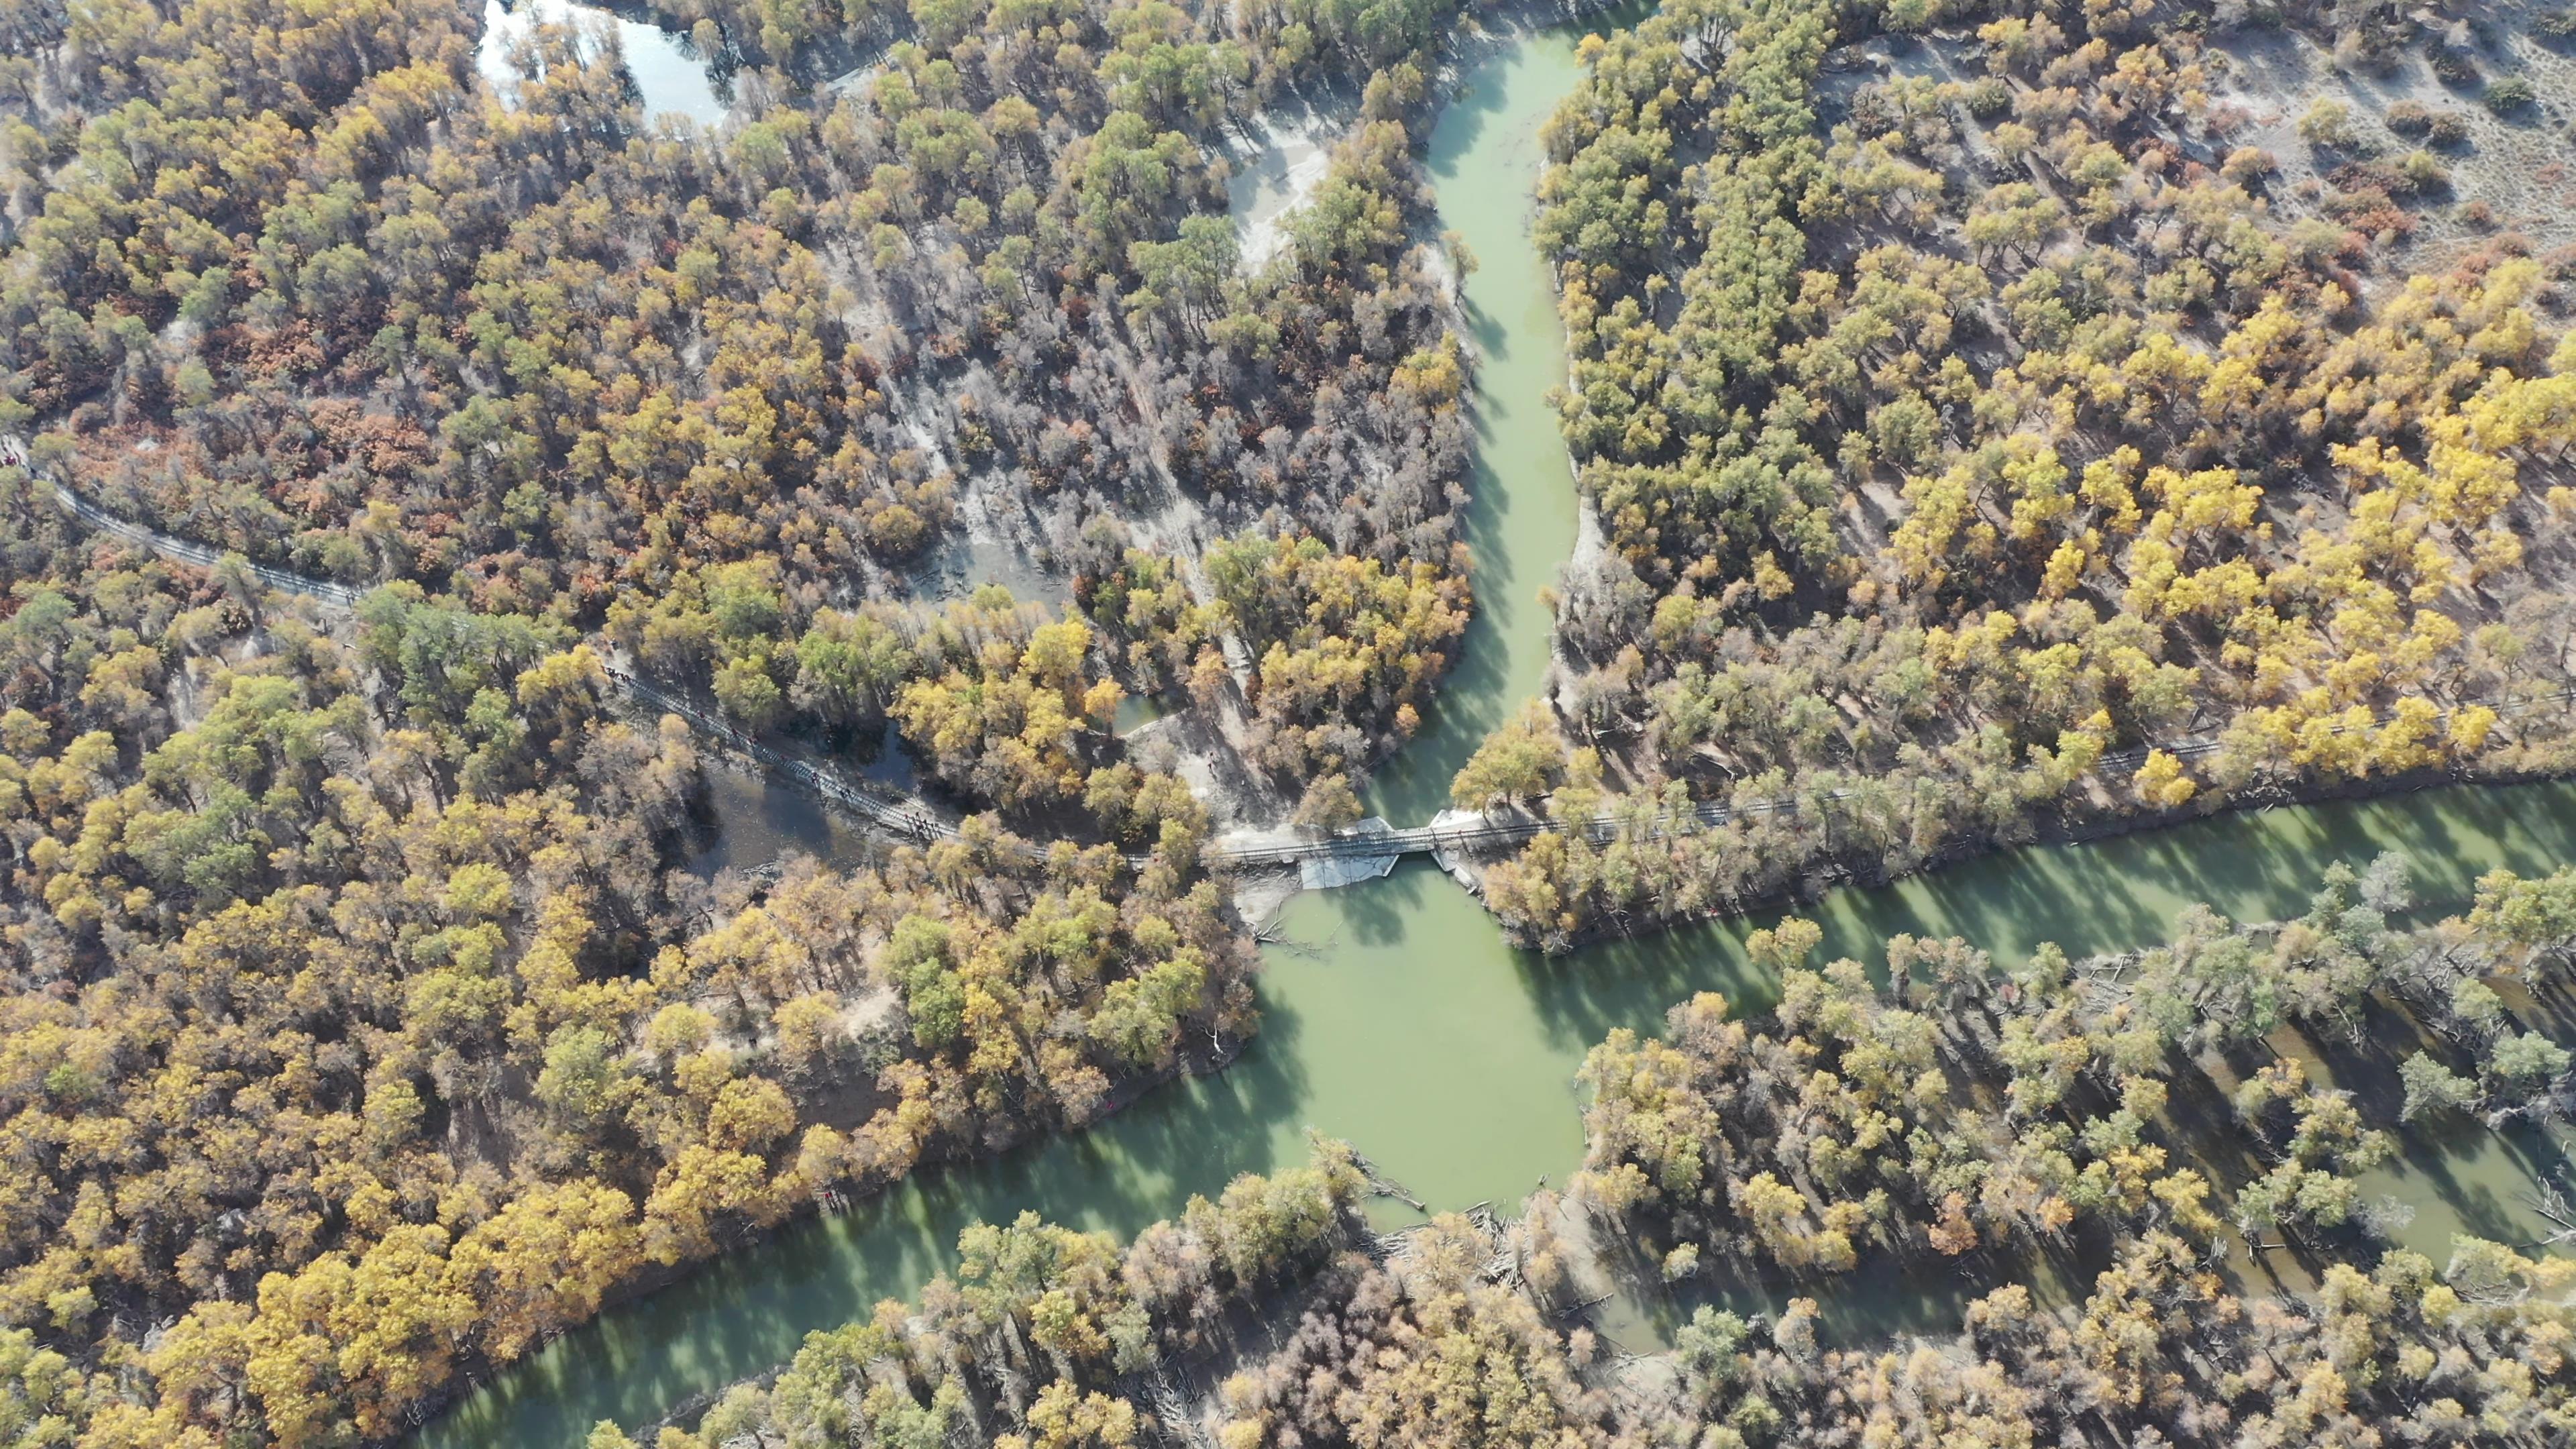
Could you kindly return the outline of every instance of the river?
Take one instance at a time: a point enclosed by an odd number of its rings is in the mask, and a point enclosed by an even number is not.
[[[1382,882],[1294,899],[1265,958],[1263,1031],[1226,1072],[1160,1089],[1096,1128],[974,1164],[925,1171],[844,1215],[798,1223],[565,1335],[432,1423],[417,1441],[428,1449],[565,1449],[601,1418],[642,1424],[694,1395],[782,1363],[808,1332],[859,1317],[952,1264],[958,1230],[1033,1209],[1057,1221],[1126,1236],[1235,1176],[1302,1162],[1308,1127],[1349,1141],[1436,1209],[1515,1202],[1545,1178],[1563,1182],[1582,1152],[1573,1074],[1585,1050],[1616,1025],[1652,1029],[1671,1002],[1706,988],[1758,1007],[1772,991],[1746,964],[1739,941],[1756,921],[1708,924],[1550,959],[1509,949],[1475,900],[1427,865],[1409,864]],[[1540,685],[1550,622],[1534,594],[1569,553],[1575,526],[1570,476],[1544,393],[1564,372],[1549,279],[1526,234],[1540,123],[1576,78],[1572,30],[1527,38],[1473,68],[1431,137],[1430,162],[1442,224],[1463,234],[1480,263],[1464,290],[1479,357],[1476,494],[1466,522],[1477,565],[1478,621],[1425,729],[1371,789],[1374,808],[1407,823],[1429,816],[1473,743]],[[2008,851],[1879,890],[1836,890],[1805,912],[1826,926],[1825,952],[1878,962],[1887,934],[1962,935],[2006,961],[2049,939],[2077,954],[2154,943],[2193,901],[2245,920],[2298,913],[2327,864],[2407,851],[2428,899],[2462,897],[2476,874],[2499,864],[2533,872],[2576,857],[2576,784],[2438,790],[2372,801],[2228,816],[2093,844]],[[2527,1239],[2536,1225],[2517,1199],[2534,1143],[2458,1132],[2443,1141],[2408,1140],[2406,1158],[2367,1185],[2418,1208],[2402,1239],[2441,1258],[2453,1230]],[[1882,1289],[1835,1298],[1828,1328],[1938,1327],[1950,1309],[1945,1293]],[[1665,1305],[1615,1305],[1605,1328],[1634,1348],[1655,1333]],[[758,828],[805,835],[787,814],[765,810]]]

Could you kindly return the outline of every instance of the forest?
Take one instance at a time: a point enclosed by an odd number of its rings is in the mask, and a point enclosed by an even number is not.
[[[9,8],[0,74],[0,581],[0,1204],[0,1305],[11,1443],[95,1446],[331,1445],[389,1440],[533,1345],[778,1224],[950,1158],[1085,1124],[1169,1075],[1221,1064],[1256,1027],[1250,935],[1199,859],[1210,811],[1164,764],[1130,760],[1111,724],[1129,692],[1220,698],[1257,767],[1331,824],[1444,668],[1471,602],[1453,525],[1463,383],[1411,145],[1440,7],[1286,4],[1237,15],[1148,1],[718,11],[665,17],[716,32],[756,107],[716,131],[648,119],[615,50],[569,28],[535,27],[504,94],[474,65],[481,7],[421,0],[302,7],[268,0],[90,0]],[[841,867],[698,875],[711,740],[615,686],[627,671],[780,748],[833,754],[893,732],[963,826]],[[1244,270],[1224,211],[1222,140],[1293,87],[1348,87],[1358,118],[1279,257]],[[916,577],[978,498],[1026,515],[1061,601],[937,594]],[[113,514],[228,554],[202,569],[85,529],[53,501],[58,484]],[[332,581],[364,596],[350,612],[267,591],[252,564]],[[865,45],[882,55],[862,90],[812,87],[814,56]]]
[[[2507,217],[2483,194],[2508,170],[2566,175],[2565,117],[2534,107],[2526,69],[2564,49],[2554,11],[2366,5],[1888,5],[1872,14],[1790,0],[1687,0],[1584,50],[1585,78],[1551,121],[1537,238],[1556,266],[1573,364],[1558,402],[1600,546],[1574,561],[1556,595],[1560,665],[1540,710],[1499,732],[1458,780],[1457,802],[1608,820],[1608,840],[1553,834],[1485,873],[1486,899],[1518,937],[1548,947],[1772,896],[1818,876],[1881,878],[1996,842],[2442,774],[2507,778],[2566,769],[2576,356],[2564,327],[2576,246],[2547,247],[2564,207]],[[1720,829],[1671,830],[1676,801],[1737,806]],[[2300,109],[2301,58],[2323,89]]]
[[[855,704],[840,680],[801,681],[816,620],[915,596],[908,571],[943,543],[969,493],[1026,515],[1044,567],[1078,584],[1120,573],[1131,550],[1178,562],[1199,612],[1169,619],[1110,610],[1099,626],[1147,633],[1180,673],[1119,653],[1106,661],[1134,690],[1174,687],[1227,639],[1277,661],[1243,687],[1284,788],[1312,763],[1350,774],[1383,752],[1404,697],[1440,672],[1466,585],[1451,539],[1463,381],[1429,249],[1407,235],[1424,210],[1409,134],[1440,12],[1426,7],[1262,11],[1240,29],[1158,2],[851,13],[832,34],[885,52],[865,90],[790,98],[714,136],[645,123],[616,63],[567,30],[539,27],[506,105],[468,64],[475,17],[429,3],[303,16],[257,3],[182,5],[167,25],[137,0],[42,21],[15,64],[10,260],[0,310],[11,353],[0,430],[33,432],[35,465],[120,514],[259,561],[360,587],[401,579],[483,611],[541,616],[611,640],[752,728],[835,729]],[[1361,117],[1279,258],[1247,275],[1223,211],[1221,138],[1286,86],[1369,82]],[[1326,549],[1394,580],[1345,617],[1328,580],[1286,569],[1264,604],[1319,613],[1299,626],[1226,613],[1199,558],[1242,536]],[[276,50],[251,92],[215,105],[189,70],[247,44]],[[677,16],[792,53],[819,17]]]
[[[2238,925],[2193,907],[2164,946],[2077,963],[2049,945],[2001,968],[1964,940],[1886,939],[1883,962],[1808,965],[1819,931],[1794,917],[1753,935],[1751,951],[1778,999],[1749,1021],[1707,993],[1674,1006],[1660,1038],[1615,1030],[1588,1059],[1587,1166],[1561,1193],[1540,1191],[1514,1219],[1451,1213],[1383,1232],[1364,1213],[1368,1180],[1343,1146],[1318,1141],[1310,1168],[1237,1182],[1120,1248],[1028,1218],[963,1235],[955,1274],[864,1322],[817,1334],[773,1381],[736,1386],[695,1426],[641,1439],[602,1423],[588,1449],[978,1442],[1053,1449],[1150,1444],[1435,1446],[2252,1445],[2552,1442],[2576,1429],[2576,1383],[2567,1353],[2576,1262],[2532,1246],[2457,1236],[2437,1258],[2388,1243],[2403,1214],[2360,1199],[2359,1177],[2406,1133],[2463,1113],[2494,1123],[2555,1114],[2570,1056],[2538,1030],[2567,1008],[2576,940],[2576,869],[2533,880],[2491,873],[2465,911],[2425,926],[2401,858],[2333,870],[2298,919]],[[1742,1281],[1767,1308],[1743,1313],[1704,1299],[1676,1323],[1671,1351],[1640,1358],[1594,1330],[1578,1265],[1607,1246],[1654,1277]],[[1954,1280],[1959,1306],[1946,1326],[1885,1341],[1839,1342],[1824,1303],[1859,1271]],[[2393,1094],[2329,1085],[2325,1068],[2356,1069],[2379,1039],[2408,1041],[2401,1106],[2384,1121],[2363,1105]]]
[[[22,1387],[55,1375],[23,1442],[215,1444],[244,1431],[283,1445],[388,1437],[472,1364],[507,1360],[628,1291],[835,1195],[875,1189],[922,1162],[1092,1120],[1127,1090],[1252,1029],[1249,942],[1194,858],[1204,815],[1164,777],[1105,767],[1088,794],[1143,847],[1033,850],[989,816],[951,840],[886,848],[868,867],[832,872],[801,859],[766,883],[708,883],[673,867],[701,781],[698,747],[676,718],[636,724],[614,712],[598,655],[557,622],[435,603],[407,584],[370,594],[345,639],[212,577],[184,578],[156,559],[71,546],[67,519],[20,484],[7,509],[13,558],[61,563],[0,628],[11,678],[0,808],[19,872],[6,931],[19,986],[0,1007],[0,1091],[8,1101],[6,1318],[21,1341]]]
[[[1419,153],[1463,12],[1438,0],[660,1],[640,8],[725,57],[744,105],[719,129],[649,118],[613,47],[539,25],[497,88],[474,64],[483,12],[458,0],[32,0],[0,12],[0,792],[0,1424],[12,1443],[102,1449],[386,1442],[547,1338],[783,1222],[946,1160],[1085,1125],[1174,1074],[1220,1066],[1256,1027],[1253,940],[1200,850],[1236,814],[1348,825],[1368,771],[1420,727],[1477,605],[1463,529],[1471,369]],[[1584,53],[1539,201],[1575,356],[1561,411],[1600,540],[1555,590],[1560,676],[1460,773],[1460,804],[1611,820],[1488,866],[1484,896],[1513,932],[1546,946],[1774,895],[1818,869],[1886,873],[2057,823],[2178,814],[2347,782],[2562,769],[2575,356],[2557,328],[2571,266],[2468,192],[2498,125],[2543,135],[2552,101],[2495,59],[2550,16],[2436,26],[2396,7],[1682,0]],[[1193,1424],[1220,1443],[2349,1442],[2565,1432],[2563,1260],[2466,1239],[2443,1262],[2382,1244],[2392,1214],[2357,1186],[2413,1124],[2548,1116],[2570,1063],[2549,1029],[2576,925],[2569,878],[2491,879],[2458,921],[2418,926],[2396,867],[2328,881],[2309,917],[2251,926],[2200,915],[2136,960],[1990,966],[1963,942],[1886,942],[1885,985],[1785,922],[1761,941],[1777,1003],[1681,1002],[1660,1038],[1615,1033],[1590,1058],[1585,1173],[1514,1220],[1454,1217],[1381,1238],[1347,1150],[1196,1203],[1123,1249],[1031,1220],[974,1230],[949,1280],[834,1335],[660,1444],[1134,1444]],[[615,686],[630,673],[801,759],[894,740],[962,826],[846,864],[700,876],[710,738]],[[1587,1231],[1649,1255],[1656,1279],[1790,1284],[1785,1313],[1701,1316],[1637,1378],[1568,1315]],[[2430,65],[2452,100],[2373,109],[2320,99],[2267,151],[2226,87],[2230,44],[2289,35],[2366,75]],[[1348,115],[1277,253],[1246,267],[1224,199],[1233,138],[1318,95]],[[1814,1297],[1851,1272],[1938,1261],[1996,1283],[1946,1338],[1826,1346]],[[1129,750],[1115,723],[1130,696],[1187,702],[1254,782],[1250,806],[1193,789],[1201,758]],[[2273,1041],[2418,1027],[2389,1121]],[[940,591],[927,578],[1009,517],[1050,589]],[[2313,1292],[2244,1292],[2210,1265],[2231,1232],[2306,1265]],[[228,556],[202,569],[84,527],[53,488]],[[2043,1302],[1995,1270],[2037,1252],[2095,1286]],[[354,610],[266,590],[252,564],[343,584]],[[1797,803],[1677,830],[1692,805]]]

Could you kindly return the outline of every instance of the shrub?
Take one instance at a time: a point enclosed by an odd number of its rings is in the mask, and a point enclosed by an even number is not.
[[[2431,127],[2433,116],[2429,109],[2418,102],[2409,99],[2395,102],[2387,110],[2384,116],[2385,124],[2396,134],[2409,137],[2419,137],[2427,133]]]
[[[2312,104],[2298,122],[2297,128],[2301,138],[2313,147],[2350,148],[2357,136],[2350,107],[2342,101],[2321,97]]]
[[[2438,48],[2432,54],[2431,63],[2436,76],[2445,83],[2457,87],[2466,87],[2479,82],[2481,75],[2472,56],[2466,51],[2446,46]]]
[[[2278,170],[2278,162],[2271,152],[2255,147],[2239,147],[2230,153],[2222,164],[2221,170],[2226,179],[2241,184],[2249,184]]]
[[[2536,98],[2534,87],[2527,78],[2517,75],[2499,79],[2488,86],[2483,95],[2484,104],[2498,115],[2509,115],[2517,113],[2533,104]]]

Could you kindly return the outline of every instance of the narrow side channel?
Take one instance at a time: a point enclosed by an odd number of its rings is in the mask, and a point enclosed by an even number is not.
[[[1577,523],[1571,463],[1548,392],[1565,381],[1568,366],[1552,273],[1530,237],[1535,187],[1545,164],[1540,128],[1581,76],[1574,48],[1583,31],[1627,23],[1648,11],[1643,6],[1595,22],[1521,37],[1468,72],[1436,124],[1426,155],[1440,226],[1463,239],[1476,264],[1460,288],[1476,365],[1473,411],[1476,443],[1462,533],[1472,552],[1475,615],[1418,736],[1375,774],[1366,797],[1371,812],[1404,825],[1420,824],[1448,805],[1450,782],[1484,737],[1541,689],[1550,657],[1554,619],[1537,595],[1574,551]]]

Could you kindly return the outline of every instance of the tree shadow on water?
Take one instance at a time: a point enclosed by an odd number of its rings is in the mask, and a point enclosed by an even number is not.
[[[1423,909],[1429,889],[1455,889],[1434,867],[1407,857],[1384,878],[1341,889],[1334,900],[1340,919],[1340,933],[1362,946],[1379,947],[1404,944],[1409,937],[1411,924]]]

